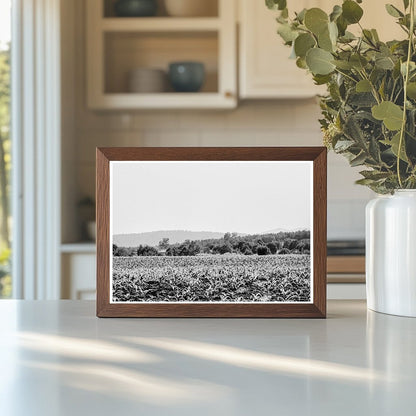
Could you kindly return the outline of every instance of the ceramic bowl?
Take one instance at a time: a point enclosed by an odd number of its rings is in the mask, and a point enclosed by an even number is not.
[[[144,17],[155,16],[157,12],[157,4],[156,0],[118,0],[114,5],[114,9],[116,16],[123,17]]]
[[[178,92],[196,92],[200,90],[204,82],[205,78],[205,68],[203,63],[199,62],[193,62],[174,62],[169,65],[169,79],[173,89]]]
[[[217,7],[218,9],[217,3],[218,4],[217,0],[165,0],[165,7],[168,15],[175,17],[187,17],[210,16],[217,16],[218,14]]]
[[[167,75],[165,71],[160,69],[144,68],[138,68],[129,72],[128,81],[128,91],[132,93],[161,93],[167,91]]]

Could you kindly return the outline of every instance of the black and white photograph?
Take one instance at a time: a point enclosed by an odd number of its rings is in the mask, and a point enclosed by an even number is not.
[[[110,275],[110,303],[157,302],[161,303],[188,302],[232,303],[237,302],[282,303],[312,303],[313,276],[311,235],[313,220],[313,161],[110,161]]]

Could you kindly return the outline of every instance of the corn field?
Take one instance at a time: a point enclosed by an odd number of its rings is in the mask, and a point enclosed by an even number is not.
[[[130,257],[113,257],[113,278],[112,285],[114,302],[306,302],[310,301],[311,275],[310,255],[296,254],[290,255],[248,256],[231,254],[233,255],[203,255],[180,257],[154,256]]]

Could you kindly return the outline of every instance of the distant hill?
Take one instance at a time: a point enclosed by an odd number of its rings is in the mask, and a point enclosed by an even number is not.
[[[130,234],[121,234],[113,236],[113,243],[120,247],[135,247],[142,245],[157,246],[160,241],[164,238],[169,238],[169,243],[172,244],[182,243],[187,240],[195,240],[218,239],[223,237],[225,233],[202,231],[169,230],[171,231],[159,231]]]
[[[269,230],[259,233],[262,234],[277,234],[282,232],[283,233],[295,232],[302,231],[308,231],[308,228],[306,227],[298,227],[300,228],[290,229],[277,228],[275,229]]]

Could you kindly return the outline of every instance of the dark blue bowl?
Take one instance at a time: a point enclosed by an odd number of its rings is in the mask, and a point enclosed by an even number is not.
[[[197,62],[174,62],[169,65],[169,79],[174,90],[178,92],[198,92],[201,88],[204,82],[205,78],[205,68],[203,63]]]
[[[118,0],[114,6],[115,14],[120,17],[146,17],[155,16],[157,12],[157,4],[156,0]]]

